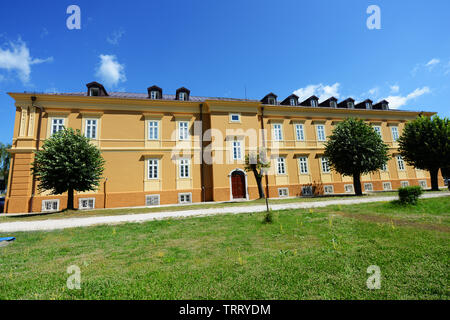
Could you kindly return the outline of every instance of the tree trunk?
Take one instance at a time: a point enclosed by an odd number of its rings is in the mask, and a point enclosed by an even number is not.
[[[68,191],[67,206],[67,210],[74,210],[74,190],[73,188],[69,188]]]
[[[430,170],[431,186],[431,190],[435,191],[439,191],[438,180],[438,175],[439,169],[432,169]]]
[[[262,176],[259,174],[258,173],[256,169],[253,171],[257,184],[258,188],[259,198],[261,199],[265,198],[265,197],[262,185]]]
[[[355,173],[354,175],[353,173],[353,183],[354,185],[355,195],[359,196],[362,195],[362,190],[361,186],[360,175],[359,173]]]

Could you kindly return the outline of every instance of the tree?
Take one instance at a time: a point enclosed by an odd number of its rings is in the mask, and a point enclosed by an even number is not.
[[[324,156],[327,157],[331,168],[340,174],[353,177],[354,190],[356,195],[362,195],[361,181],[360,176],[380,169],[389,160],[388,151],[388,146],[384,144],[379,134],[370,126],[366,124],[360,119],[348,118],[338,124],[325,144],[325,151]]]
[[[262,178],[266,169],[270,168],[270,163],[267,159],[265,150],[261,150],[260,154],[255,152],[249,153],[245,158],[245,171],[249,172],[253,172],[257,183],[259,196],[260,199],[265,198],[265,197],[262,185]]]
[[[440,119],[438,116],[430,117],[421,116],[406,124],[402,134],[398,141],[399,145],[399,151],[403,158],[408,164],[420,169],[429,171],[431,180],[432,190],[439,190],[438,183],[438,173],[440,168],[446,168],[450,167],[450,133],[449,118]]]
[[[74,131],[71,127],[60,131],[54,134],[44,142],[42,149],[36,152],[34,161],[32,165],[32,171],[39,183],[39,191],[48,190],[53,194],[57,194],[68,193],[67,204],[67,209],[74,210],[74,191],[84,192],[96,189],[99,185],[104,169],[104,160],[99,149],[90,143],[90,139],[83,136],[79,130]]]
[[[2,176],[4,180],[4,186],[0,186],[0,190],[6,189],[7,184],[8,180],[10,165],[10,154],[7,150],[11,148],[11,144],[6,145],[0,142],[0,176]]]

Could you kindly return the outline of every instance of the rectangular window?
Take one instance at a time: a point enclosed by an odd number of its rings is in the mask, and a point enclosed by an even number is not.
[[[179,92],[179,100],[184,101],[186,100],[186,93],[184,92]]]
[[[148,139],[151,140],[158,140],[159,138],[159,122],[157,121],[149,121],[148,124],[148,130],[149,128],[148,135]]]
[[[299,157],[299,169],[301,174],[308,174],[308,158],[306,157]]]
[[[182,178],[189,178],[190,176],[190,160],[188,159],[180,159],[179,162],[179,177]]]
[[[99,96],[99,88],[90,88],[89,92],[90,94],[90,96]]]
[[[312,186],[303,186],[302,189],[302,196],[312,196],[313,194],[313,190]]]
[[[401,156],[399,155],[395,157],[397,158],[398,169],[401,171],[404,171],[405,169],[404,161],[403,160]]]
[[[283,140],[282,129],[282,125],[280,124],[274,124],[273,127],[273,140],[277,141],[281,141]]]
[[[386,163],[382,165],[382,171],[386,171],[384,172],[388,171],[388,168]]]
[[[151,99],[158,99],[158,91],[151,91]]]
[[[160,195],[158,194],[156,195],[146,195],[146,206],[152,206],[159,205],[160,203]]]
[[[79,209],[81,210],[94,209],[95,207],[95,198],[81,198],[83,199],[79,199]]]
[[[188,203],[192,203],[191,194],[192,193],[180,193],[178,194],[179,198],[179,203],[182,204]]]
[[[289,196],[289,192],[288,188],[280,188],[279,187],[278,192],[279,197],[287,197]]]
[[[85,135],[87,138],[96,139],[97,137],[97,120],[95,119],[86,119],[85,126]]]
[[[159,160],[157,159],[148,159],[148,179],[158,179],[159,175]]]
[[[329,163],[328,158],[324,157],[319,158],[321,159],[321,163],[322,173],[330,173],[330,167]]]
[[[281,157],[277,158],[277,174],[281,175],[282,174],[286,174],[285,159],[284,157]]]
[[[409,185],[409,181],[401,181],[401,187],[408,187]]]
[[[293,98],[291,98],[290,101],[290,106],[296,106],[296,100]]]
[[[382,137],[381,128],[380,126],[374,126],[373,128],[380,137]]]
[[[54,211],[58,211],[59,209],[59,200],[43,200],[42,203],[42,211],[45,212]]]
[[[317,101],[313,99],[311,101],[311,106],[313,107],[317,107]]]
[[[398,140],[399,136],[398,129],[398,127],[394,126],[392,127],[391,128],[392,138],[394,142]]]
[[[242,159],[241,146],[241,141],[234,141],[232,142],[233,146],[233,160],[238,160]]]
[[[352,193],[354,192],[353,185],[354,184],[346,184],[344,185],[345,193]]]
[[[320,141],[324,141],[326,140],[325,133],[325,126],[323,125],[318,125],[316,126],[317,134],[317,140]]]
[[[296,140],[299,141],[304,141],[304,128],[303,124],[296,124],[295,126],[296,136]]]
[[[383,190],[392,190],[391,182],[383,182]]]
[[[364,183],[364,190],[367,191],[373,191],[373,184],[371,183]]]
[[[324,188],[324,194],[333,194],[334,192],[334,187],[331,185],[325,185]]]
[[[64,119],[62,118],[53,118],[52,121],[52,127],[51,134],[54,134],[62,130],[63,130],[64,126]]]
[[[180,121],[179,124],[179,140],[188,140],[189,136],[189,131],[188,126],[189,128],[189,122],[187,121]]]
[[[425,180],[419,180],[419,186],[425,189],[426,187],[427,189],[427,181]]]
[[[240,122],[240,114],[233,113],[231,114],[230,115],[230,122]]]

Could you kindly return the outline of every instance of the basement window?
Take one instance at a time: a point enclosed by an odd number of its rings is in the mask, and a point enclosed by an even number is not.
[[[327,185],[325,186],[324,187],[324,194],[332,194],[334,193],[334,189],[332,185]]]
[[[409,181],[401,181],[401,187],[408,187],[409,185]]]
[[[383,190],[392,190],[392,187],[391,182],[383,182]]]
[[[313,194],[313,190],[312,186],[305,186],[303,187],[302,188],[302,196],[312,196]]]
[[[289,192],[288,188],[279,188],[278,191],[278,196],[281,197],[287,197],[289,196]]]
[[[95,207],[95,198],[82,198],[80,199],[79,200],[79,209],[81,210],[94,209]]]
[[[369,191],[373,191],[373,184],[371,183],[364,183],[364,189],[366,192]]]
[[[419,185],[420,187],[425,189],[426,187],[427,189],[427,181],[425,180],[419,180]]]
[[[43,200],[42,203],[42,210],[43,212],[47,212],[58,211],[59,209],[59,199],[54,199],[52,200]]]
[[[192,197],[191,193],[179,193],[178,195],[179,199],[179,203],[182,204],[192,203],[192,201],[191,197]]]
[[[152,206],[159,205],[160,203],[160,195],[158,194],[154,195],[146,195],[146,206]]]
[[[353,185],[351,184],[346,184],[345,186],[344,184],[345,193],[352,193],[354,192]]]

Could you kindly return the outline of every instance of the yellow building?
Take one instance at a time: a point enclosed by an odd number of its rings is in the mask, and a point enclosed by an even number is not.
[[[143,206],[210,201],[227,201],[235,199],[254,199],[259,196],[253,173],[244,172],[245,155],[263,146],[267,148],[272,163],[268,178],[269,197],[305,196],[313,193],[334,194],[353,193],[352,179],[331,171],[325,158],[323,143],[338,122],[348,117],[358,117],[375,127],[394,156],[384,170],[362,177],[363,191],[393,190],[403,185],[415,185],[430,186],[429,173],[407,166],[398,154],[396,141],[406,122],[417,117],[418,112],[389,110],[386,100],[373,105],[370,99],[357,104],[350,98],[339,103],[334,97],[320,103],[314,95],[301,103],[294,94],[279,103],[275,94],[269,94],[260,101],[239,99],[194,97],[187,88],[179,88],[174,95],[163,95],[162,89],[156,86],[149,87],[146,94],[107,92],[101,84],[93,82],[87,85],[87,92],[58,94],[9,93],[15,100],[16,113],[12,146],[11,167],[5,209],[7,213],[63,210],[66,204],[66,195],[41,194],[37,191],[38,183],[29,172],[34,153],[51,134],[65,127],[79,129],[99,147],[106,162],[104,179],[97,191],[75,194],[75,206],[81,209]],[[423,112],[428,117],[435,113]]]

